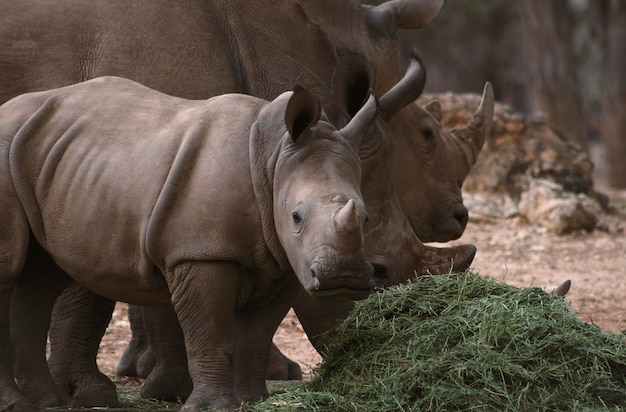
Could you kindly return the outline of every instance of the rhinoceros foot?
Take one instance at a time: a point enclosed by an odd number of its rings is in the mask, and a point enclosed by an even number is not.
[[[0,411],[21,412],[31,412],[37,410],[33,403],[27,399],[24,395],[17,390],[13,383],[10,387],[0,384]]]
[[[98,373],[81,376],[73,376],[74,384],[73,382],[74,390],[72,395],[75,402],[82,407],[119,407],[119,403],[115,385],[110,379],[100,372],[96,372]]]
[[[117,375],[124,376],[134,376],[146,379],[155,367],[155,358],[150,346],[145,339],[136,339],[134,333],[128,346],[124,352],[116,370]]]
[[[168,401],[184,400],[188,398],[192,390],[193,386],[186,364],[180,365],[168,365],[168,367],[162,367],[157,365],[148,376],[144,382],[141,391],[142,398],[147,399],[156,399]]]
[[[302,373],[301,368],[298,363],[294,362],[283,354],[278,347],[272,344],[266,375],[266,380],[302,380]]]

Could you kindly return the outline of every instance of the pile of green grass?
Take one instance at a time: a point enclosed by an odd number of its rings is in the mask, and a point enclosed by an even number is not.
[[[603,330],[593,324],[582,322],[566,301],[537,288],[521,289],[468,272],[460,275],[423,277],[409,284],[382,291],[359,303],[356,310],[326,340],[325,360],[317,370],[315,379],[301,386],[290,388],[249,409],[259,411],[276,410],[365,411],[472,410],[626,410],[626,344],[624,336]]]

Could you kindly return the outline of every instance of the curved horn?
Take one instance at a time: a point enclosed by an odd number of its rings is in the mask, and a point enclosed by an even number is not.
[[[480,105],[471,120],[469,126],[481,131],[483,136],[483,143],[480,144],[481,148],[484,142],[484,138],[489,135],[492,126],[495,102],[493,88],[490,82],[486,82],[484,88]]]
[[[398,29],[407,29],[412,30],[422,28],[433,20],[439,13],[444,4],[444,0],[390,0],[378,6],[370,8],[368,12],[368,20],[370,27],[380,33],[385,33],[389,35],[394,35]]]
[[[486,139],[490,134],[493,121],[494,103],[495,105],[493,88],[490,82],[486,82],[483,93],[480,105],[464,129],[455,130],[453,134],[460,139],[470,167],[475,164],[478,156],[483,146]]]
[[[338,230],[346,232],[354,230],[360,228],[359,217],[356,208],[356,204],[354,200],[350,199],[343,208],[339,210],[335,216],[335,225]]]
[[[376,100],[373,94],[370,91],[370,96],[366,102],[345,127],[340,130],[341,135],[352,144],[354,148],[358,148],[365,133],[373,121],[377,108]]]
[[[412,54],[409,66],[403,78],[379,99],[379,107],[382,114],[386,121],[391,120],[396,113],[409,104],[415,101],[422,93],[426,80],[426,73],[424,67],[418,54],[414,51]]]

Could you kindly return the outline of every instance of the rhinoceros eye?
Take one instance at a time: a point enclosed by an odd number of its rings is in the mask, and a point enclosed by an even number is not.
[[[431,140],[435,138],[435,135],[432,129],[428,128],[427,128],[422,131],[422,134],[426,140]]]
[[[297,224],[301,223],[302,219],[298,212],[292,212],[292,216],[293,222]]]

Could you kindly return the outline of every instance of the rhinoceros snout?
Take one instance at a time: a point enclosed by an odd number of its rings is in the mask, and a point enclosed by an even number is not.
[[[357,300],[365,298],[371,291],[375,287],[375,283],[372,277],[374,273],[374,268],[369,263],[365,263],[356,268],[352,268],[340,270],[327,268],[317,262],[311,265],[310,270],[311,279],[307,288],[308,292],[314,296],[320,298],[330,298],[334,300]]]
[[[465,228],[468,222],[469,214],[467,208],[461,203],[454,205],[453,214],[454,218],[458,223],[461,228],[462,232]]]
[[[446,212],[441,214],[433,228],[434,229],[428,241],[445,242],[459,238],[463,234],[469,219],[469,214],[467,208],[461,203],[457,203],[451,210],[447,208]]]

